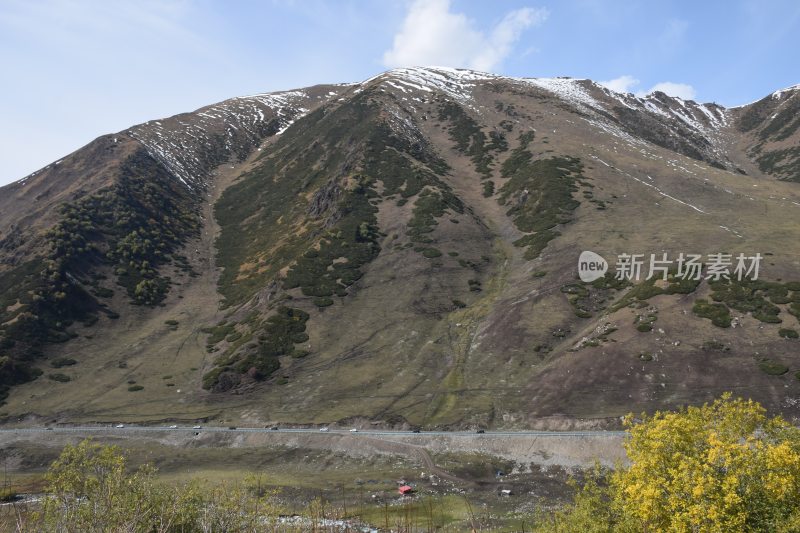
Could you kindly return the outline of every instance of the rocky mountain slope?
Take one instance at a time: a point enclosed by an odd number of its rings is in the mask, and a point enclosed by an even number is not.
[[[798,217],[800,206],[800,87],[787,88],[746,106],[731,109],[655,94],[642,98],[613,92],[589,80],[514,78],[442,67],[392,70],[362,82],[238,98],[99,138],[58,162],[0,190],[0,375],[7,416],[40,416],[66,420],[214,419],[247,423],[326,423],[360,418],[393,425],[522,427],[613,424],[620,414],[704,401],[730,389],[794,418],[800,408],[800,253]],[[613,265],[620,254],[642,254],[666,255],[674,261],[682,254],[762,255],[759,281],[680,280],[674,263],[666,279],[616,280]],[[611,263],[609,274],[587,284],[578,278],[578,255],[592,249]]]

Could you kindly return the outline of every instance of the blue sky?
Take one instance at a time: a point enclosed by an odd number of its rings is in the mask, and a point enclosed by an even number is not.
[[[800,81],[800,2],[793,0],[668,1],[532,0],[271,0],[252,1],[171,0],[103,1],[55,0],[0,0],[0,62],[3,74],[0,86],[0,184],[11,182],[71,152],[100,135],[120,130],[136,123],[189,110],[233,96],[332,82],[359,81],[396,65],[429,64],[475,68],[513,76],[575,76],[607,82],[617,89],[643,93],[655,88],[729,106],[743,104]]]

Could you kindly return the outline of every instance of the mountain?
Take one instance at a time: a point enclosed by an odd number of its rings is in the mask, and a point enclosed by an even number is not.
[[[800,87],[793,86],[737,109],[685,100],[657,92],[644,98],[613,92],[589,80],[505,77],[473,71],[430,67],[391,70],[365,81],[237,98],[99,138],[63,159],[0,190],[0,370],[5,416],[79,421],[212,419],[241,423],[323,423],[361,419],[388,425],[531,427],[615,426],[621,414],[704,402],[726,391],[756,399],[772,410],[794,418],[800,405],[800,218]],[[622,254],[663,257],[722,254],[747,257],[762,257],[758,279],[681,280],[673,262],[667,279],[616,279],[614,265]],[[609,260],[609,273],[589,283],[579,280],[578,257],[589,250]]]

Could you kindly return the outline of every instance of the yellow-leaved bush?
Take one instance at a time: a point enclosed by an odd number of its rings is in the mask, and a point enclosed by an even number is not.
[[[764,409],[753,400],[733,399],[729,393],[703,407],[688,407],[676,412],[658,412],[652,415],[628,416],[625,423],[629,434],[625,444],[629,465],[618,467],[608,476],[590,480],[584,489],[577,492],[574,505],[542,521],[543,530],[573,531],[716,532],[800,532],[800,430],[779,417],[768,418]]]

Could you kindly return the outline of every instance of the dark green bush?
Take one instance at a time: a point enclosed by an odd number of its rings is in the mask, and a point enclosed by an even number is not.
[[[114,291],[110,289],[103,287],[98,287],[93,290],[95,295],[101,298],[109,298],[113,297],[114,293]]]
[[[201,331],[210,335],[207,341],[207,345],[212,345],[217,344],[225,339],[230,334],[234,331],[235,324],[228,324],[223,322],[214,327],[202,328]]]
[[[60,368],[77,364],[77,362],[75,359],[67,357],[60,357],[51,361],[50,364],[53,368]]]
[[[765,299],[765,296],[774,296],[780,302],[787,293],[785,287],[778,283],[761,280],[753,280],[745,279],[740,281],[731,279],[710,282],[712,290],[711,298],[715,301],[724,303],[729,307],[744,313],[750,313],[756,319],[766,323],[780,323],[782,319],[779,318],[780,308]]]
[[[491,167],[493,160],[492,151],[502,152],[508,148],[507,142],[503,133],[495,131],[490,132],[490,142],[486,137],[478,123],[470,117],[460,105],[452,102],[447,102],[439,107],[439,120],[448,120],[450,124],[449,130],[450,138],[456,143],[455,148],[461,152],[470,156],[476,170],[487,178],[491,175]]]
[[[710,303],[704,299],[696,300],[692,310],[697,316],[710,319],[715,326],[725,328],[730,327],[732,318],[731,318],[729,310],[724,304],[718,303]]]
[[[229,343],[231,343],[235,342],[241,338],[242,338],[242,333],[238,331],[234,331],[225,337],[225,341]]]
[[[260,381],[269,378],[280,366],[279,357],[294,354],[294,344],[308,341],[308,336],[305,331],[309,314],[299,309],[280,306],[265,322],[262,333],[258,338],[258,347],[241,354],[230,354],[216,362],[216,368],[203,375],[203,388],[222,392],[233,388],[239,384],[242,374],[248,374]]]
[[[715,339],[713,339],[704,342],[702,346],[702,350],[713,351],[729,351],[730,347],[727,346],[723,343]]]
[[[763,359],[758,363],[759,368],[765,373],[769,375],[779,376],[787,373],[789,369],[784,365],[778,362],[767,359]]]
[[[325,297],[316,297],[313,299],[313,303],[318,307],[322,308],[330,306],[334,304],[334,302],[331,298]]]
[[[513,220],[518,229],[529,234],[513,243],[517,246],[527,247],[525,258],[532,259],[539,255],[548,242],[560,234],[552,228],[572,220],[572,211],[581,204],[573,198],[573,193],[579,191],[576,182],[582,178],[582,165],[578,159],[566,157],[554,157],[546,159],[534,159],[530,151],[523,145],[519,145],[503,163],[501,175],[508,179],[500,190],[499,203],[510,206],[507,213]]]

